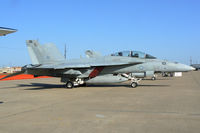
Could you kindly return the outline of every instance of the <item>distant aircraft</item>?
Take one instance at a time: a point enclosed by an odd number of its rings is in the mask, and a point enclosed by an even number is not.
[[[2,27],[0,27],[0,36],[5,36],[5,35],[18,31],[15,29],[8,28]]]
[[[183,64],[165,61],[157,59],[147,54],[144,58],[133,57],[135,56],[130,57],[114,55],[112,56],[100,56],[96,54],[95,58],[86,58],[66,60],[60,53],[57,48],[53,44],[49,44],[41,45],[35,40],[28,40],[26,41],[29,53],[31,58],[32,64],[24,66],[21,72],[9,75],[1,79],[3,79],[23,73],[30,74],[37,76],[46,76],[61,77],[61,82],[66,83],[66,88],[72,88],[75,86],[79,86],[92,83],[92,84],[99,83],[105,84],[108,83],[116,83],[131,80],[131,87],[136,88],[138,83],[141,79],[136,78],[134,75],[129,75],[129,73],[139,73],[144,75],[155,72],[155,71],[160,72],[167,70],[168,71],[181,72],[190,71],[194,70],[194,68]]]
[[[192,64],[190,65],[196,69],[194,70],[199,70],[200,68],[200,64]]]

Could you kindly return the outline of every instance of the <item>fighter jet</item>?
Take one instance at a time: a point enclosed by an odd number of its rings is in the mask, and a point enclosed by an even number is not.
[[[113,56],[120,56],[133,58],[137,58],[146,59],[146,61],[154,61],[158,60],[157,58],[149,54],[139,51],[133,51],[128,50],[124,51],[116,52],[110,55]],[[129,75],[134,76],[136,78],[140,78],[142,79],[147,77],[151,77],[152,80],[156,80],[156,74],[161,73],[161,74],[166,73],[168,73],[172,75],[172,74],[177,71],[173,71],[175,70],[171,71],[165,66],[165,67],[162,71],[162,73],[160,69],[159,70],[160,71],[156,71],[157,70],[159,69],[155,69],[155,71],[148,71],[144,72],[146,73],[136,72],[129,73]],[[100,56],[103,56],[97,52],[90,50],[85,51],[86,57],[91,58],[96,58]],[[162,62],[167,62],[169,61],[162,60]],[[164,66],[160,64],[160,67],[164,67]],[[175,62],[173,63],[177,64],[179,63]]]
[[[0,27],[0,36],[5,36],[5,35],[18,31],[15,29],[8,28],[2,27]]]
[[[92,83],[92,84],[99,83],[105,84],[108,83],[115,83],[122,82],[130,80],[132,84],[130,84],[133,88],[137,87],[138,83],[141,79],[136,78],[134,75],[129,75],[129,73],[137,73],[145,75],[146,74],[152,73],[156,71],[164,71],[164,70],[180,72],[190,71],[194,69],[194,68],[183,64],[165,61],[153,58],[154,57],[145,55],[145,58],[140,58],[132,56],[133,57],[125,56],[114,56],[116,55],[110,56],[98,56],[94,58],[69,59],[67,60],[63,57],[55,46],[56,45],[50,44],[40,45],[38,41],[34,40],[27,40],[26,42],[30,57],[31,57],[32,64],[24,66],[21,72],[6,76],[7,77],[1,78],[4,79],[16,75],[24,73],[33,75],[38,76],[45,76],[60,77],[62,82],[66,83],[66,88],[72,88],[75,86],[79,86]]]

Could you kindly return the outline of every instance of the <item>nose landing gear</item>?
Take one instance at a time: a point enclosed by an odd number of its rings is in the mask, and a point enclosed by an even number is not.
[[[132,83],[131,81],[131,86],[132,88],[136,88],[138,85],[138,83],[143,79],[138,79],[134,77],[132,77],[131,79]]]
[[[126,74],[122,74],[122,76],[128,78],[130,81],[131,79],[131,84],[129,85],[133,88],[135,88],[139,85],[138,84],[142,79],[141,78],[137,78],[133,76],[132,76],[129,74],[130,75]]]

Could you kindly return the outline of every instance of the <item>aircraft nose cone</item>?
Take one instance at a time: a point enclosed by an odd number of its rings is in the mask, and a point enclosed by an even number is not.
[[[193,67],[191,67],[191,71],[197,70]]]
[[[178,71],[186,72],[195,70],[195,68],[184,64],[178,64],[177,69],[178,67]]]
[[[186,66],[185,69],[188,71],[194,71],[195,69],[195,68],[190,66]]]

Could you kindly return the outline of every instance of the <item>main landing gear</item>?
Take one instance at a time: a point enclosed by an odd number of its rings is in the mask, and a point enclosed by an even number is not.
[[[134,82],[132,82],[131,85],[132,88],[136,88],[138,85],[138,83]]]
[[[74,79],[70,79],[63,77],[65,78],[61,78],[61,82],[62,82],[66,83],[65,87],[71,89],[75,87],[76,86],[80,86],[85,84],[83,83],[85,83],[83,79],[78,78]]]
[[[74,86],[73,82],[69,81],[66,83],[66,88],[70,88],[70,89],[74,88]]]

